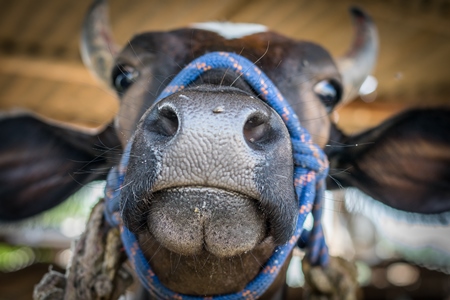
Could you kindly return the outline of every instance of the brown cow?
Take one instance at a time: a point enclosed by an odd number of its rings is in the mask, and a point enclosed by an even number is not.
[[[120,101],[120,110],[112,124],[97,134],[92,135],[48,124],[30,115],[2,119],[0,125],[0,219],[17,220],[33,215],[56,205],[90,181],[104,178],[111,167],[117,165],[124,147],[133,138],[132,151],[121,198],[122,216],[127,227],[139,237],[140,245],[162,283],[175,292],[193,295],[217,295],[239,291],[257,274],[276,246],[287,242],[298,210],[292,183],[293,165],[291,145],[286,127],[276,112],[263,102],[243,78],[226,70],[211,70],[189,86],[153,105],[158,94],[182,68],[194,59],[208,52],[219,51],[238,53],[252,61],[272,80],[293,108],[315,143],[325,148],[334,176],[328,183],[330,188],[354,186],[381,202],[400,210],[436,216],[438,223],[442,212],[450,211],[450,110],[446,108],[408,111],[356,136],[345,136],[328,117],[334,108],[353,99],[375,63],[378,47],[376,30],[370,18],[358,9],[352,9],[356,30],[355,39],[346,55],[335,61],[324,48],[312,43],[293,40],[255,25],[203,24],[167,32],[150,32],[137,35],[121,50],[115,45],[108,26],[106,4],[99,0],[94,3],[84,23],[82,49],[84,62],[105,84],[116,90]],[[202,221],[192,217],[192,207],[202,206]],[[283,280],[278,280],[265,297],[281,288]],[[177,257],[177,272],[167,272],[173,262],[171,257]],[[219,106],[224,113],[212,114]]]

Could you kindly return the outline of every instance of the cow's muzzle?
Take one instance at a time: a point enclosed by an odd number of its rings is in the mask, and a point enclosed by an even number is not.
[[[291,237],[297,220],[298,206],[292,181],[293,175],[292,151],[289,134],[283,122],[277,113],[257,97],[230,87],[199,86],[175,93],[151,107],[142,117],[135,135],[121,199],[124,221],[129,230],[137,233],[147,229],[163,246],[174,252],[185,255],[196,254],[204,250],[220,257],[234,256],[252,249],[266,237],[272,236],[277,244],[283,244]]]

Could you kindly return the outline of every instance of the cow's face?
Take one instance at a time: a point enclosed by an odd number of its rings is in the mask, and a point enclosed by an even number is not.
[[[167,32],[146,33],[134,37],[124,49],[115,55],[111,72],[98,74],[117,90],[120,100],[120,110],[115,120],[116,129],[123,146],[132,141],[131,152],[121,196],[121,212],[126,226],[139,237],[140,245],[161,281],[174,291],[187,294],[206,295],[228,293],[241,290],[259,271],[261,266],[271,255],[275,246],[286,243],[294,230],[298,214],[298,205],[294,189],[292,152],[289,134],[280,116],[236,73],[223,69],[208,71],[190,85],[155,104],[155,100],[174,75],[194,59],[208,52],[221,51],[237,53],[255,63],[275,84],[296,112],[302,125],[309,131],[315,143],[323,147],[329,138],[330,126],[329,112],[344,98],[344,84],[337,66],[327,51],[313,43],[295,41],[275,33],[262,30],[229,38],[207,29],[209,25],[200,25],[204,29],[190,28]],[[359,44],[355,56],[368,55],[367,59],[374,61],[375,49],[362,49]],[[230,29],[246,31],[255,25],[228,25]],[[174,268],[174,261],[181,261],[175,273],[166,271]],[[367,43],[376,44],[372,32]],[[371,66],[358,75],[367,76]],[[95,36],[92,44],[98,43],[99,36]],[[90,49],[88,38],[84,49]],[[91,25],[87,30],[96,30]]]
[[[141,247],[161,282],[174,291],[194,295],[213,295],[239,291],[259,272],[278,244],[284,243],[292,231],[298,209],[293,189],[293,167],[290,139],[282,120],[241,77],[226,70],[211,70],[187,87],[155,104],[156,97],[176,74],[193,59],[211,51],[235,52],[255,63],[275,84],[296,112],[302,124],[320,146],[329,145],[326,152],[331,168],[327,187],[356,187],[385,204],[404,211],[426,214],[426,222],[449,224],[450,174],[450,112],[449,108],[416,110],[403,113],[363,133],[349,137],[338,130],[329,119],[329,112],[353,97],[374,65],[377,46],[376,32],[370,19],[358,10],[352,10],[357,33],[349,53],[334,62],[325,50],[314,44],[294,41],[256,26],[245,27],[236,32],[215,33],[203,25],[164,33],[148,33],[137,36],[121,51],[115,46],[106,21],[107,11],[103,0],[96,0],[85,21],[82,48],[84,61],[99,78],[117,91],[121,102],[114,128],[108,126],[93,133],[51,122],[32,114],[3,116],[0,120],[0,201],[0,220],[15,220],[28,217],[56,205],[92,180],[105,178],[108,171],[118,164],[124,146],[132,140],[130,159],[121,191],[121,212],[125,223],[137,236]],[[283,284],[283,272],[279,275],[266,296]],[[223,38],[232,33],[234,38]],[[415,221],[421,216],[413,215]]]

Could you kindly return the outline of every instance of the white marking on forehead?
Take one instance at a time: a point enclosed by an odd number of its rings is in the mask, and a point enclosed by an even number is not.
[[[197,23],[191,24],[191,28],[202,29],[211,31],[216,33],[227,39],[232,39],[239,38],[257,33],[267,32],[267,27],[263,25],[250,23],[242,23],[220,22],[205,22],[203,23]]]

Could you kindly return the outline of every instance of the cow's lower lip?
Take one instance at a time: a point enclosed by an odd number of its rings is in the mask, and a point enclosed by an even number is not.
[[[184,255],[196,255],[205,250],[218,257],[232,257],[251,250],[266,237],[266,220],[258,205],[257,201],[245,195],[211,187],[203,187],[193,186],[171,188],[155,192],[152,196],[147,222],[150,232],[160,244],[173,252]]]

